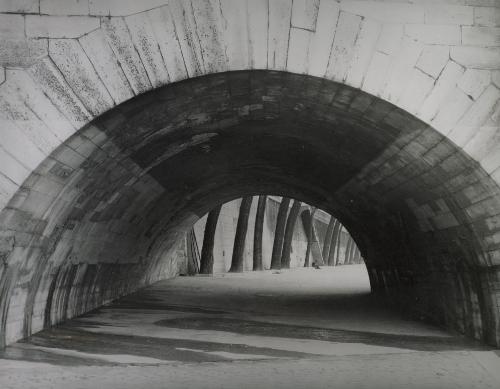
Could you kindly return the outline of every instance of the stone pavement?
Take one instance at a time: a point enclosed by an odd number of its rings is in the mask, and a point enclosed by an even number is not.
[[[245,387],[278,388],[498,388],[500,384],[500,359],[498,351],[422,323],[406,319],[390,310],[381,300],[369,295],[368,279],[364,266],[354,265],[335,268],[309,269],[295,269],[279,272],[264,271],[239,274],[220,274],[213,277],[183,277],[157,283],[137,293],[8,347],[0,355],[0,388],[224,388]]]

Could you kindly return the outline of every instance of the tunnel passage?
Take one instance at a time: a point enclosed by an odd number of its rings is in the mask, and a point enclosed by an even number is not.
[[[367,266],[373,291],[384,291],[411,312],[496,345],[500,339],[498,304],[498,259],[493,253],[498,244],[493,237],[498,225],[499,188],[477,163],[428,125],[391,104],[353,88],[323,79],[277,71],[241,71],[209,75],[168,85],[132,99],[103,114],[65,142],[33,172],[0,215],[1,234],[0,305],[2,343],[7,343],[160,279],[177,275],[177,259],[183,256],[177,245],[190,225],[216,205],[245,195],[269,193],[296,198],[321,208],[339,218],[357,242]]]

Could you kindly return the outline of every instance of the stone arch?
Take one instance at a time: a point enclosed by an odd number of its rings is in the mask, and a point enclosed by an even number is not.
[[[191,126],[205,130],[186,142],[167,143],[171,149],[189,150],[211,142],[214,130],[239,125],[234,115],[264,121],[283,110],[300,116],[309,98],[330,101],[332,112],[317,113],[316,121],[349,123],[346,113],[376,128],[382,122],[385,133],[363,149],[361,140],[358,154],[372,157],[356,163],[356,152],[334,161],[338,171],[347,172],[349,163],[360,168],[342,187],[310,193],[291,179],[276,188],[265,186],[261,190],[286,191],[332,210],[350,228],[367,258],[381,258],[380,247],[391,247],[389,258],[374,265],[370,274],[373,286],[407,288],[419,293],[407,295],[410,302],[419,301],[425,310],[434,305],[424,300],[441,274],[454,274],[455,268],[465,265],[468,270],[461,283],[471,296],[471,313],[468,333],[498,344],[498,216],[498,85],[499,43],[486,27],[475,27],[475,10],[469,6],[397,4],[362,1],[225,1],[201,0],[164,2],[153,0],[119,8],[114,1],[90,2],[87,8],[56,9],[0,9],[7,27],[1,65],[0,106],[1,130],[0,199],[2,232],[0,277],[2,332],[7,342],[25,336],[42,326],[82,312],[145,283],[174,273],[171,263],[160,260],[175,238],[205,205],[214,201],[206,187],[189,207],[143,169],[149,155],[129,155],[130,139],[116,137],[122,126],[135,126],[131,139],[149,140],[144,118],[123,122],[124,118],[144,111],[152,121],[186,98],[176,99],[175,90],[191,87],[190,93],[217,101],[216,90],[229,95],[228,103],[242,109],[236,114],[225,107],[215,117],[195,107],[177,118],[176,126]],[[374,208],[380,197],[402,200],[401,190],[415,192],[397,212]],[[396,264],[412,252],[431,269],[432,278],[422,269],[407,273]],[[248,94],[247,80],[261,77],[277,88],[258,93],[255,101]],[[283,83],[293,84],[292,96],[299,96],[292,108],[281,104]],[[437,306],[430,316],[460,327],[442,314]],[[356,142],[355,131],[336,138],[340,142]],[[206,78],[164,87],[170,83],[209,74]],[[154,214],[160,205],[174,224]],[[222,201],[238,194],[214,190]],[[255,190],[254,182],[238,187],[239,192]],[[53,296],[48,320],[45,299],[49,293]],[[80,259],[71,248],[77,246],[89,259]],[[112,222],[104,227],[98,222],[117,218],[128,223]],[[375,227],[390,233],[373,239]],[[173,206],[195,213],[172,213]],[[270,182],[278,177],[270,170],[265,179]],[[306,140],[296,127],[295,139]],[[262,73],[243,72],[252,69],[268,69]],[[110,231],[109,242],[98,241]],[[167,107],[155,105],[159,101],[169,102]],[[455,266],[450,258],[462,258]],[[130,259],[115,267],[122,257]],[[407,287],[422,282],[422,288]],[[366,227],[358,222],[363,214]],[[169,240],[158,238],[168,232]],[[77,222],[86,219],[85,228]],[[355,197],[357,206],[348,204]],[[359,197],[363,189],[369,196]]]

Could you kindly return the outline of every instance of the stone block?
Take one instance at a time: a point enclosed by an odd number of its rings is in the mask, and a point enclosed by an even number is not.
[[[457,64],[451,61],[449,61],[440,75],[433,89],[425,101],[419,113],[419,117],[427,121],[431,120],[436,114],[444,100],[450,95],[455,88],[457,82],[464,72],[463,68]]]
[[[28,176],[30,172],[24,165],[7,152],[4,148],[0,147],[0,164],[1,168],[0,172],[6,177],[11,180],[17,185],[21,185]]]
[[[86,54],[98,72],[101,79],[116,103],[130,99],[134,94],[119,62],[107,42],[102,30],[97,30],[84,36],[79,39],[80,43]]]
[[[458,226],[460,224],[459,223],[454,215],[450,212],[446,213],[445,213],[437,215],[432,218],[432,222],[436,227],[436,228],[440,230]]]
[[[500,26],[500,8],[492,7],[474,7],[474,24],[480,26],[489,26],[493,27],[496,26]]]
[[[341,82],[344,80],[350,64],[354,46],[358,33],[361,21],[361,17],[347,13],[341,12],[338,21],[333,44],[331,51],[329,63],[326,72],[326,77],[333,80]]]
[[[135,0],[89,0],[89,10],[91,15],[110,16],[127,16],[158,7],[168,4],[168,0],[143,0],[139,1]]]
[[[459,26],[451,25],[437,25],[415,24],[405,25],[405,33],[410,37],[427,44],[458,45],[461,43],[460,36],[461,32]]]
[[[468,5],[475,6],[479,6],[484,7],[482,6],[489,7],[487,6],[495,7],[499,7],[500,5],[498,2],[498,0],[465,0],[465,4]]]
[[[19,39],[11,39],[2,37],[0,40],[0,65],[7,67],[30,67],[39,59],[48,55],[48,44],[46,39],[27,39],[23,38]]]
[[[458,88],[455,88],[440,105],[436,116],[430,122],[441,134],[446,135],[452,130],[460,118],[457,114],[457,112],[466,112],[472,104],[472,100]]]
[[[312,31],[316,30],[316,20],[317,20],[320,1],[318,0],[294,0],[293,2],[291,23],[292,27],[295,27]]]
[[[389,77],[384,91],[382,96],[390,101],[395,102],[398,100],[405,87],[407,81],[414,68],[423,48],[422,44],[405,37],[402,42],[401,49],[395,57],[389,70]]]
[[[176,37],[176,33],[172,16],[167,7],[161,7],[148,12],[148,18],[155,35],[158,46],[161,52],[166,65],[169,77],[172,82],[184,79],[187,77],[187,71],[186,66],[183,60],[183,55],[180,44]]]
[[[40,13],[50,15],[89,15],[89,0],[40,0]]]
[[[367,70],[373,55],[376,46],[377,40],[381,30],[381,24],[366,19],[362,21],[353,52],[352,60],[345,79],[346,83],[355,87],[359,87]]]
[[[410,112],[415,114],[422,105],[425,99],[433,88],[435,80],[427,74],[417,69],[413,69],[408,82],[397,104]]]
[[[332,0],[325,0],[320,2],[319,14],[316,23],[316,31],[311,40],[309,51],[309,59],[308,63],[309,69],[309,74],[320,77],[324,76],[328,65],[329,57],[335,34],[335,28],[331,27],[337,25],[340,9],[338,3]]]
[[[74,133],[75,129],[63,114],[58,110],[36,82],[34,82],[27,72],[23,70],[7,70],[8,83],[14,84],[13,95],[19,95],[19,99],[25,103],[30,109],[44,124],[47,129],[60,141],[64,141]],[[44,131],[40,128],[39,133]]]
[[[267,66],[267,37],[268,15],[268,9],[267,0],[255,0],[247,2],[248,8],[248,24],[249,50],[251,50],[252,55],[250,58],[251,63],[250,66],[255,69],[265,69]],[[323,1],[326,3],[329,1]]]
[[[491,79],[490,72],[486,70],[467,69],[461,78],[459,79],[457,84],[460,89],[470,96],[475,100],[479,97],[479,96],[489,84]]]
[[[285,70],[286,66],[289,32],[290,34],[290,24],[292,0],[275,0],[270,2],[269,3],[269,16],[268,39],[268,68],[275,70]]]
[[[151,26],[146,13],[142,13],[125,18],[135,47],[138,52],[150,81],[153,87],[159,87],[169,82],[169,76],[161,53],[158,49],[158,44],[153,30]]]
[[[400,24],[383,24],[377,44],[377,50],[388,55],[392,54],[398,49],[399,49],[404,32],[404,26]]]
[[[467,45],[484,47],[493,46],[500,46],[500,27],[477,27],[464,26],[462,29],[462,44]]]
[[[102,25],[107,40],[115,55],[118,59],[123,70],[133,89],[136,94],[144,92],[151,89],[151,84],[141,59],[133,43],[127,26],[125,22],[122,18],[112,18],[102,20]]]
[[[313,32],[303,29],[295,28],[291,28],[290,33],[290,39],[288,52],[287,69],[288,71],[301,74],[307,73],[308,61],[308,51]]]
[[[38,62],[28,70],[31,76],[37,83],[54,104],[68,119],[72,124],[74,128],[81,128],[91,117],[91,115],[69,86],[60,71],[51,60],[47,58]]]
[[[25,21],[23,15],[5,14],[0,14],[0,35],[3,39],[1,40],[14,38],[15,39],[25,39]]]
[[[425,73],[436,79],[439,75],[448,61],[449,59],[449,49],[447,46],[433,45],[425,46],[415,66]]]
[[[96,72],[89,59],[77,41],[66,39],[50,40],[49,51],[51,57],[73,90],[92,114],[97,115],[112,107],[114,104],[112,99]]]
[[[22,161],[25,166],[32,170],[36,168],[41,161],[47,156],[33,143],[10,121],[2,120],[0,127],[0,137],[2,140],[2,146],[17,159]]]
[[[429,4],[425,6],[425,24],[441,24],[464,25],[472,25],[474,22],[474,7],[448,4]]]
[[[450,47],[450,57],[458,63],[466,67],[482,69],[493,69],[495,70],[500,68],[500,48],[496,47],[488,47],[458,46]]]
[[[19,13],[39,13],[39,0],[0,0],[0,12]]]
[[[239,70],[249,68],[251,52],[249,50],[249,37],[248,20],[246,6],[246,0],[221,0],[220,4],[223,17],[226,15],[230,15],[224,24],[223,33],[223,38],[226,47],[225,51],[228,59],[229,70]]]
[[[383,22],[396,23],[424,23],[424,8],[418,5],[392,2],[390,3],[385,3],[370,1],[347,0],[343,0],[340,2],[341,10],[368,18],[372,18]]]
[[[500,71],[494,71],[492,72],[491,73],[491,77],[492,81],[496,86],[500,88]]]
[[[385,82],[385,76],[389,67],[390,63],[390,57],[383,53],[376,51],[373,56],[364,78],[362,89],[367,92],[376,95],[380,92]]]
[[[26,33],[28,37],[39,38],[77,38],[100,27],[100,19],[95,17],[79,16],[62,16],[26,15]]]
[[[472,105],[468,111],[463,115],[449,135],[449,136],[457,145],[462,146],[466,144],[473,136],[477,132],[479,128],[491,115],[500,98],[500,90],[494,86],[490,85]]]

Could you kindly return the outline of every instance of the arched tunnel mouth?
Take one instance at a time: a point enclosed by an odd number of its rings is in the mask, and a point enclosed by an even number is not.
[[[496,346],[499,341],[499,319],[495,289],[495,243],[490,241],[488,229],[497,222],[498,186],[473,160],[433,128],[386,101],[342,84],[310,76],[274,71],[254,70],[219,73],[174,83],[136,97],[103,114],[70,138],[38,167],[2,214],[2,228],[13,232],[14,242],[6,253],[0,281],[3,344],[88,310],[150,283],[175,274],[174,256],[178,241],[193,223],[216,205],[239,197],[268,193],[295,198],[321,208],[337,217],[350,230],[365,260],[373,292],[387,292],[404,310]],[[22,243],[23,226],[36,219],[32,237]],[[40,206],[38,193],[51,198]]]

